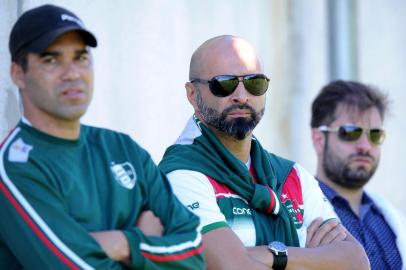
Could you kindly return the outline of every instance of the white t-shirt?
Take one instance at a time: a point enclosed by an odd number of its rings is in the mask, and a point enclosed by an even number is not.
[[[236,194],[230,192],[222,194],[216,193],[214,188],[208,177],[199,172],[187,170],[175,170],[167,175],[175,194],[185,206],[187,206],[192,212],[200,217],[201,221],[201,226],[203,227],[220,222],[227,222],[218,205],[216,196],[231,196],[245,200]],[[324,219],[338,218],[335,213],[331,205],[325,197],[320,189],[316,180],[298,164],[295,164],[293,171],[297,174],[300,180],[300,184],[302,191],[303,204],[298,203],[298,207],[304,212],[303,219],[303,223],[297,230],[301,247],[304,247],[306,240],[306,232],[309,225],[315,218],[320,217]],[[253,221],[249,222],[245,218],[243,223],[235,222],[229,225],[242,241],[245,246],[255,246],[256,235]],[[249,211],[248,209],[232,209],[237,214]],[[280,199],[283,204],[285,194],[283,192]],[[295,198],[290,199],[295,200]]]
[[[244,199],[224,185],[212,179],[197,171],[185,170],[176,170],[171,172],[167,175],[175,194],[185,206],[186,206],[195,214],[200,217],[204,233],[226,223],[237,235],[246,246],[255,246],[256,240],[256,236],[255,227],[251,215],[252,210]],[[286,179],[281,196],[280,201],[286,205],[295,222],[296,227],[301,247],[305,247],[307,228],[314,219],[318,217],[323,217],[324,221],[333,218],[338,219],[330,203],[325,197],[318,184],[317,180],[302,167],[296,163]],[[194,138],[202,134],[192,118],[188,123],[185,129],[176,142],[180,144],[192,144]],[[217,198],[230,198],[241,200],[242,207],[237,206],[227,210],[233,215],[228,221],[220,209],[217,203]]]

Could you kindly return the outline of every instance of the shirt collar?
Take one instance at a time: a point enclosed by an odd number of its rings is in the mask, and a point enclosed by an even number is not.
[[[319,181],[319,185],[324,194],[330,202],[333,202],[333,200],[342,200],[346,202],[348,205],[348,201],[345,198],[340,195],[333,189],[325,183],[320,180],[321,179],[315,178]],[[361,200],[360,213],[360,218],[363,219],[370,209],[372,209],[379,212],[379,210],[375,207],[372,199],[364,192],[363,192]]]
[[[245,164],[248,169],[250,169],[251,165],[251,158],[249,155],[249,158],[247,162]]]
[[[32,126],[31,122],[25,117],[23,115],[21,119],[23,123],[29,126]]]
[[[322,181],[320,179],[316,178],[318,180],[319,184],[320,187],[324,194],[327,198],[330,202],[331,201],[337,197],[343,198],[338,194],[338,193]]]

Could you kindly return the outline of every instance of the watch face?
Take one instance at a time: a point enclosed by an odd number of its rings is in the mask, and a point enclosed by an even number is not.
[[[270,243],[271,247],[276,250],[282,252],[287,250],[287,248],[285,244],[281,242],[277,241],[274,241]]]
[[[278,256],[283,255],[287,255],[287,247],[284,243],[277,241],[273,241],[268,245],[268,249],[273,253]]]

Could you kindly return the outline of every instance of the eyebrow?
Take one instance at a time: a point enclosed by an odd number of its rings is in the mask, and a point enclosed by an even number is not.
[[[89,53],[89,49],[87,48],[83,48],[85,49],[81,49],[76,51],[75,52],[76,55],[87,54]]]
[[[46,51],[39,54],[40,59],[41,58],[49,56],[53,56],[56,57],[62,54],[60,53],[62,52],[54,51]],[[87,54],[89,53],[89,49],[85,48],[84,49],[80,49],[75,51],[75,55],[80,55]]]
[[[39,54],[40,59],[41,58],[49,56],[57,56],[61,54],[61,53],[53,51],[46,51]]]

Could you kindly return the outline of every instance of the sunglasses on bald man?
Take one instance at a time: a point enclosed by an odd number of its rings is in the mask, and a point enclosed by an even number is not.
[[[333,128],[323,125],[317,128],[319,131],[328,133],[329,132],[337,132],[340,140],[350,142],[355,142],[360,139],[363,133],[366,132],[369,140],[372,144],[378,145],[382,144],[385,138],[385,130],[378,128],[369,129],[365,129],[357,125],[348,124],[350,125],[343,125],[336,128]]]
[[[230,75],[220,75],[216,76],[209,80],[200,79],[200,78],[193,79],[189,82],[193,83],[197,83],[208,84],[211,92],[214,96],[221,97],[226,97],[232,94],[236,89],[239,83],[243,82],[244,86],[247,91],[253,95],[258,96],[265,94],[268,88],[269,83],[269,79],[266,75],[262,74],[248,74],[240,76]]]

